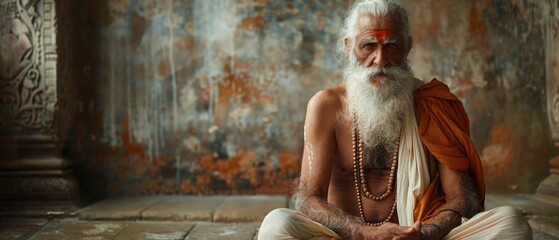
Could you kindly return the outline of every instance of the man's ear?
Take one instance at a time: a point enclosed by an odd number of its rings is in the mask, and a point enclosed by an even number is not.
[[[348,58],[349,60],[350,56],[351,50],[351,45],[350,41],[348,37],[345,37],[344,40],[344,47],[346,55]]]

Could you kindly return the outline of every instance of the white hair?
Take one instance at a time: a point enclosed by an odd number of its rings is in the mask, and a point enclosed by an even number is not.
[[[353,6],[349,11],[345,19],[344,24],[341,30],[338,42],[340,53],[345,53],[345,48],[344,39],[347,38],[353,47],[355,38],[357,34],[357,30],[356,28],[358,19],[361,14],[366,14],[381,17],[396,17],[402,25],[402,32],[407,45],[407,40],[410,35],[409,22],[408,16],[406,10],[395,0],[360,0],[355,2]]]

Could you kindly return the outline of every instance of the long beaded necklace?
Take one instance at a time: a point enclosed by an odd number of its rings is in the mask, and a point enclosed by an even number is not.
[[[365,178],[364,163],[364,145],[356,128],[354,128],[352,134],[354,174],[358,205],[361,217],[364,223],[371,226],[379,226],[389,221],[392,217],[396,208],[396,193],[393,194],[393,202],[388,216],[380,222],[366,222],[361,196],[378,201],[385,199],[393,190],[395,176],[395,172],[397,165],[399,146],[399,141],[396,142],[396,146],[393,154],[389,180],[387,187],[382,190],[378,193],[374,194],[369,191]]]

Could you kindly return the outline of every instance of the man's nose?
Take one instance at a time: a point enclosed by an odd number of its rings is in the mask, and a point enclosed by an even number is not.
[[[362,63],[362,66],[367,68],[372,67],[378,67],[380,68],[385,67],[390,65],[390,62],[388,57],[384,48],[384,46],[380,45],[374,51],[370,53]]]
[[[387,58],[384,50],[384,46],[380,45],[377,50],[374,54],[375,54],[373,62],[373,66],[381,68],[385,67],[388,63],[388,59]]]

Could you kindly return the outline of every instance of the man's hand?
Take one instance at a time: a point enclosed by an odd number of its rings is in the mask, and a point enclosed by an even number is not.
[[[413,226],[409,227],[402,227],[397,224],[393,223],[386,223],[376,228],[367,226],[364,226],[362,230],[360,235],[361,239],[370,239],[389,240],[387,239],[394,240],[415,240],[420,239],[421,222],[417,221]]]

